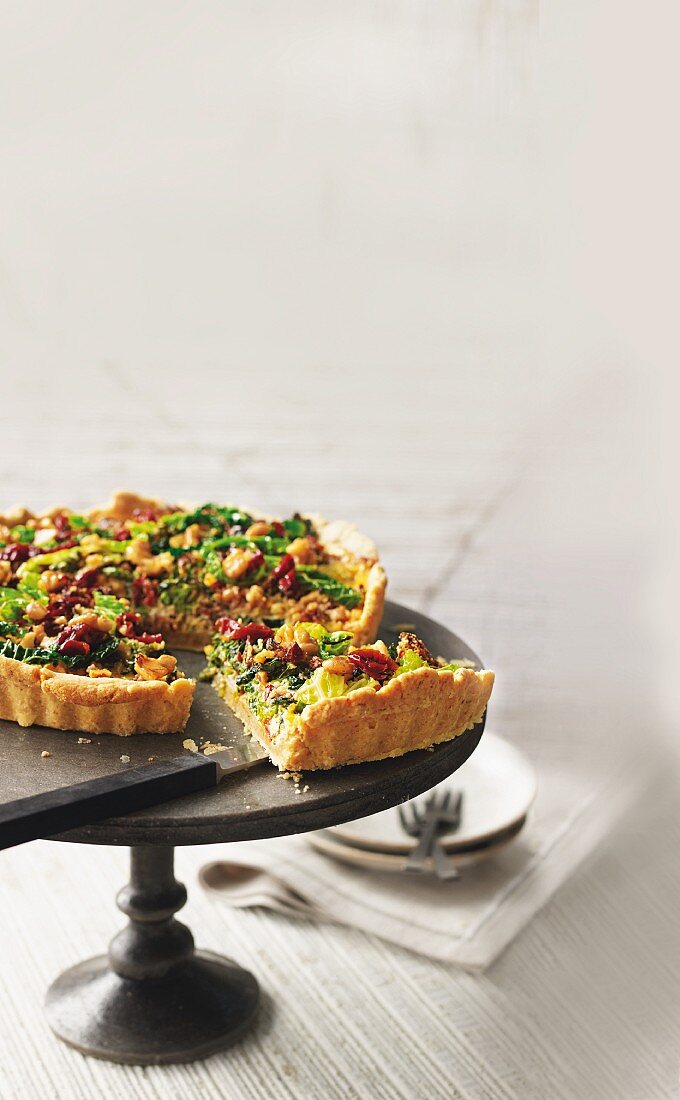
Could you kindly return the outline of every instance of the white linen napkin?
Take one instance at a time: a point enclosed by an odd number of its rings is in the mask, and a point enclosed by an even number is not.
[[[224,860],[213,861],[202,868],[199,881],[221,901],[235,907],[262,906],[293,917],[335,922],[356,927],[413,951],[472,970],[486,969],[608,831],[641,789],[641,771],[632,767],[605,782],[598,782],[580,766],[566,767],[562,760],[552,767],[547,763],[539,767],[539,794],[526,826],[513,843],[473,867],[463,869],[461,880],[443,883],[427,876],[384,873],[343,865],[313,849],[303,835],[228,845]]]

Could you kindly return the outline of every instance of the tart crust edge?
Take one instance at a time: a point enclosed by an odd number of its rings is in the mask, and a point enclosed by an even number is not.
[[[52,728],[127,736],[138,733],[182,733],[188,719],[195,688],[194,680],[180,678],[172,682],[128,680],[120,677],[96,679],[64,673],[0,656],[0,718],[15,722],[22,726],[37,725]]]
[[[276,765],[284,771],[326,770],[337,766],[395,757],[453,739],[478,723],[484,714],[494,683],[494,673],[489,670],[476,671],[464,668],[455,671],[420,668],[396,678],[378,692],[366,689],[310,706],[296,726],[273,737],[251,710],[229,676],[219,676],[218,689],[250,733],[265,748]]]

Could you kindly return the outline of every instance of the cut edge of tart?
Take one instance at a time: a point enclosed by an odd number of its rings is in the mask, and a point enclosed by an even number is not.
[[[271,737],[266,727],[250,709],[230,677],[223,677],[220,692],[251,734],[268,752],[274,764],[284,771],[325,770],[338,766],[386,759],[451,740],[475,726],[482,718],[493,687],[494,673],[488,670],[461,669],[455,672],[422,668],[406,674],[377,691],[365,687],[350,695],[310,705],[297,722],[276,738]]]
[[[208,648],[217,690],[279,768],[288,771],[319,770],[393,757],[455,738],[478,723],[484,714],[494,683],[494,672],[457,665],[445,666],[430,655],[423,643],[412,634],[402,634],[393,658],[382,641],[367,647],[351,647],[337,635],[327,633],[321,643],[333,655],[322,661],[317,655],[306,661],[299,653],[287,660],[295,646],[309,644],[308,624],[300,624],[292,639],[279,631],[273,639],[245,634],[249,627],[229,626],[224,650],[224,636]],[[238,652],[232,648],[238,639]]]

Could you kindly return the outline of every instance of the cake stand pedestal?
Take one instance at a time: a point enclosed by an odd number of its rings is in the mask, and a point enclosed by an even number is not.
[[[47,1018],[56,1035],[82,1052],[116,1062],[138,1064],[184,1062],[204,1057],[233,1043],[250,1024],[258,1008],[259,987],[252,974],[226,959],[208,952],[196,952],[191,931],[173,916],[186,902],[186,888],[175,879],[173,871],[174,848],[165,846],[139,846],[131,848],[131,878],[117,896],[118,907],[129,916],[129,923],[112,939],[107,955],[87,960],[64,972],[49,989],[46,1004]]]

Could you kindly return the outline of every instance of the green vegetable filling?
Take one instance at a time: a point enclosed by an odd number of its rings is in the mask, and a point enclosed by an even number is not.
[[[10,530],[10,537],[12,542],[23,544],[32,544],[35,537],[35,529],[24,525],[17,525]]]
[[[104,594],[97,591],[94,596],[94,604],[96,611],[103,616],[115,621],[118,616],[128,611],[130,607],[129,601],[125,599],[121,599],[109,594]]]
[[[326,595],[333,603],[342,605],[350,609],[360,605],[364,596],[358,591],[346,585],[315,568],[304,566],[298,566],[296,572],[299,579],[306,590],[315,589]]]
[[[9,658],[31,665],[50,665],[61,664],[70,669],[82,668],[95,662],[105,665],[114,663],[118,656],[119,638],[109,636],[88,655],[65,655],[58,652],[53,648],[38,647],[34,649],[26,648],[11,640],[0,641],[0,655]]]

